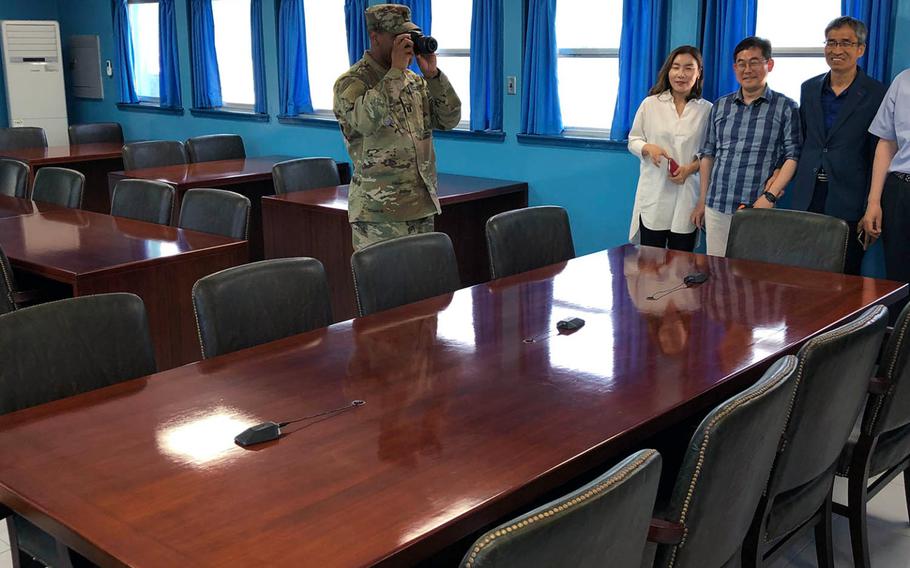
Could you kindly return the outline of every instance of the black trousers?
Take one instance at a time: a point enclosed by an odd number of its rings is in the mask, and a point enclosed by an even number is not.
[[[882,239],[886,265],[886,274],[888,279],[904,282],[910,282],[910,183],[899,178],[892,174],[887,177],[881,199],[882,213]]]
[[[850,233],[848,238],[845,262],[844,273],[855,275],[861,275],[862,262],[865,252],[856,236],[859,220],[845,220],[849,226]],[[828,182],[817,180],[815,186],[812,200],[808,209],[811,212],[825,214],[825,206],[828,190]]]
[[[691,252],[695,249],[697,230],[690,233],[681,234],[672,232],[669,230],[652,230],[646,227],[640,216],[640,244],[642,245]]]

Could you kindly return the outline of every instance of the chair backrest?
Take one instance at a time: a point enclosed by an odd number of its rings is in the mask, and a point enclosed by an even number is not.
[[[489,255],[491,278],[500,278],[569,260],[575,257],[575,252],[568,215],[564,208],[556,206],[539,206],[504,212],[491,217],[486,224],[486,233]]]
[[[310,189],[341,185],[337,164],[333,159],[324,157],[314,157],[289,160],[277,163],[273,166],[272,175],[276,194],[283,194]]]
[[[442,233],[426,233],[396,238],[370,245],[354,253],[351,260],[359,314],[363,316],[409,303],[455,291],[461,286],[456,257],[449,237]]]
[[[123,146],[122,154],[125,171],[182,164],[188,163],[186,151],[183,143],[179,141],[158,140],[156,141],[148,141],[128,143]]]
[[[878,370],[878,375],[889,385],[885,393],[880,395],[870,395],[863,417],[863,430],[873,436],[895,430],[910,423],[910,335],[910,304],[907,304],[898,317],[884,350]]]
[[[770,504],[764,532],[772,539],[786,534],[795,528],[792,523],[805,521],[821,507],[830,493],[837,462],[866,399],[869,383],[887,325],[888,310],[881,305],[867,310],[853,321],[809,340],[800,350],[796,393],[779,452],[772,470],[766,492]]]
[[[111,215],[139,220],[164,225],[169,225],[171,221],[176,192],[172,186],[166,183],[152,180],[126,179],[116,183],[111,200]]]
[[[14,297],[16,289],[14,274],[8,259],[2,247],[0,247],[0,315],[14,311],[17,309]]]
[[[655,567],[721,567],[739,554],[768,479],[795,390],[797,358],[791,355],[783,358],[773,364],[759,381],[749,388],[718,406],[705,417],[693,436],[683,460],[664,518],[685,525],[685,537],[679,545],[659,545]]]
[[[28,193],[29,171],[28,165],[18,160],[6,158],[0,158],[0,195],[4,195],[21,198],[26,198]]]
[[[843,272],[849,228],[843,220],[815,213],[800,211],[752,208],[742,210],[733,215],[726,252],[726,257],[765,262],[833,272]]]
[[[0,128],[0,150],[4,151],[31,148],[47,148],[47,140],[44,129],[39,127],[12,127],[10,128]]]
[[[0,316],[0,360],[16,363],[0,365],[0,415],[153,373],[156,368],[145,308],[141,299],[133,294],[117,293],[78,297],[37,305]]]
[[[190,163],[220,160],[241,159],[246,157],[245,149],[242,137],[234,134],[215,134],[190,138],[186,142],[186,148]]]
[[[85,180],[85,176],[80,172],[66,168],[52,167],[45,167],[38,170],[35,177],[32,193],[32,200],[37,201],[51,203],[69,208],[81,208]]]
[[[323,265],[317,260],[310,258],[285,258],[256,262],[226,269],[200,279],[193,287],[192,295],[197,326],[203,358],[209,358],[330,325],[332,318],[329,288]]]
[[[569,567],[582,568],[609,566],[613,568],[640,568],[660,475],[661,457],[655,450],[642,450],[632,455],[595,480],[575,491],[495,528],[481,536],[470,548],[461,563],[461,568],[496,568],[510,566],[529,568]]]
[[[227,190],[203,188],[196,188],[186,191],[182,200],[177,226],[181,228],[220,235],[236,239],[247,239],[251,203],[247,197]]]
[[[123,144],[123,134],[121,125],[116,122],[104,122],[100,123],[94,123],[74,124],[69,126],[68,132],[70,144],[83,144],[110,143]]]

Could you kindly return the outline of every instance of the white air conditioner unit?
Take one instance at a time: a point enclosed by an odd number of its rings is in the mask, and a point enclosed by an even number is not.
[[[6,20],[1,22],[3,54],[3,66],[6,86],[9,121],[11,127],[32,126],[44,128],[49,146],[68,145],[68,126],[59,25],[57,21],[22,21]]]

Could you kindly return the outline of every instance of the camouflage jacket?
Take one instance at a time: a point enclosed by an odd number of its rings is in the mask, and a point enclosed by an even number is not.
[[[378,222],[415,220],[440,212],[437,190],[436,163],[432,137],[432,129],[452,129],[460,122],[461,102],[446,76],[442,72],[434,79],[425,79],[409,70],[385,69],[366,52],[362,59],[336,80],[334,87],[334,108],[354,169],[349,191],[349,220]]]

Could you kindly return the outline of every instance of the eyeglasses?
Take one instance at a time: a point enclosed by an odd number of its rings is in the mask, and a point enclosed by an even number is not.
[[[742,61],[742,60],[735,62],[735,68],[743,72],[747,67],[750,69],[758,69],[768,61],[765,59],[754,58],[747,61]]]
[[[827,40],[824,44],[826,48],[852,48],[858,46],[860,43],[846,40],[837,41],[839,40]]]

